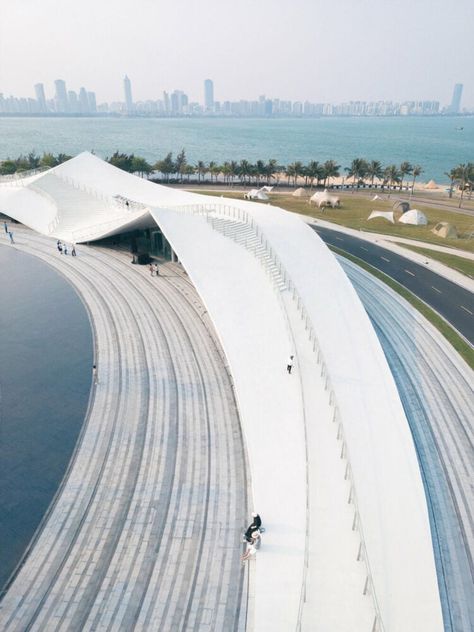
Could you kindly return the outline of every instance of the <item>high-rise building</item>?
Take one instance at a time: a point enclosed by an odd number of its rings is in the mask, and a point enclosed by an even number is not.
[[[94,113],[98,112],[97,111],[97,107],[96,98],[95,92],[91,91],[87,92],[87,93],[89,109],[89,112]]]
[[[123,83],[124,87],[125,105],[126,112],[129,114],[133,112],[133,102],[132,97],[131,82],[127,75],[124,78]]]
[[[38,106],[38,111],[41,112],[46,112],[47,110],[44,86],[42,83],[39,83],[34,86],[36,98]]]
[[[204,105],[206,111],[212,111],[214,107],[214,90],[213,81],[207,78],[204,82]]]
[[[79,104],[80,112],[83,113],[88,113],[89,111],[89,102],[87,92],[85,88],[81,86],[79,93]]]
[[[56,112],[60,113],[64,113],[68,111],[68,101],[65,81],[59,79],[55,81],[55,102]]]
[[[452,99],[449,109],[450,113],[459,113],[461,108],[461,101],[463,89],[463,84],[457,83],[454,87]]]
[[[69,92],[68,90],[68,100],[69,112],[75,114],[79,113],[80,111],[78,97],[77,93],[74,91],[70,90]]]

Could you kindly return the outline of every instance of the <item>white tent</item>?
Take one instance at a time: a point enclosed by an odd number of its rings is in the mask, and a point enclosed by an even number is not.
[[[427,184],[425,184],[424,188],[430,190],[434,190],[440,188],[432,178]]]
[[[424,213],[416,209],[411,209],[402,215],[399,220],[400,223],[415,225],[428,225],[428,219]]]
[[[447,222],[439,222],[432,230],[432,232],[439,237],[453,239],[457,239],[458,235],[456,227],[451,224]]]
[[[307,194],[306,190],[304,188],[300,187],[299,186],[292,194],[292,196],[297,197],[305,197]]]
[[[310,198],[310,202],[313,202],[317,204],[319,208],[323,207],[330,206],[334,208],[340,206],[340,201],[339,197],[331,195],[328,192],[326,188],[323,192],[317,192]]]
[[[269,200],[268,193],[272,191],[273,187],[264,186],[259,189],[253,189],[243,195],[245,199],[254,200]]]
[[[379,217],[387,220],[391,222],[392,223],[394,223],[394,216],[393,211],[381,211],[373,210],[369,216],[368,219],[369,220]]]

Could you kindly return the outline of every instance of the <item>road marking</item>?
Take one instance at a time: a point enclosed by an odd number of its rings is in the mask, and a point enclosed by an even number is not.
[[[473,312],[464,306],[462,305],[459,306],[459,307],[471,315],[474,315]]]
[[[341,238],[336,236],[335,239],[340,240],[338,241],[343,241],[345,240]]]
[[[404,271],[412,276],[416,276],[415,273],[412,272],[406,269]]]
[[[383,256],[381,256],[381,259],[387,262],[389,262],[391,261],[387,258]]]
[[[360,246],[363,250],[368,252],[369,250],[363,246]]]
[[[433,286],[430,287],[438,293],[440,294],[443,292],[437,288]]]

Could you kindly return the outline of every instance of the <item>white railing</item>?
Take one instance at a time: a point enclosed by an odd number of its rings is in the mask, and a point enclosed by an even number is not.
[[[75,230],[71,232],[72,241],[76,243],[80,241],[87,241],[98,238],[105,233],[107,233],[109,229],[113,230],[117,228],[121,228],[123,226],[122,222],[125,221],[128,223],[132,222],[135,218],[140,217],[144,213],[140,209],[135,216],[128,213],[120,216],[119,215],[110,220],[80,229]],[[144,207],[146,211],[148,207]]]
[[[55,171],[54,176],[75,189],[88,195],[112,209],[126,210],[128,212],[132,213],[138,210],[145,210],[148,206],[120,195],[111,196],[105,194],[90,186],[88,186],[69,176],[56,172]]]
[[[348,502],[354,506],[353,531],[357,530],[361,539],[356,560],[364,562],[366,570],[366,578],[363,590],[363,595],[371,594],[375,613],[371,632],[383,632],[384,628],[373,582],[373,575],[368,557],[351,464],[348,446],[345,437],[343,423],[332,384],[319,342],[310,317],[302,299],[288,273],[266,237],[251,215],[241,208],[217,203],[218,204],[188,205],[167,208],[171,210],[191,214],[205,215],[207,221],[213,229],[243,246],[258,259],[270,278],[276,291],[280,295],[282,291],[287,291],[293,301],[304,324],[317,364],[320,368],[325,390],[328,394],[329,404],[332,409],[332,423],[337,424],[337,440],[341,446],[340,458],[346,461],[345,478],[349,483],[350,487]],[[301,632],[304,603],[306,599],[306,587],[309,562],[309,522],[306,524],[305,565],[301,590],[299,611],[296,631]],[[238,230],[241,226],[253,235],[251,239],[240,239]],[[222,218],[230,218],[224,224]],[[308,473],[308,462],[306,468]]]
[[[33,169],[0,176],[0,185],[4,184],[11,186],[24,186],[24,180],[32,176],[49,170],[49,167],[41,167],[39,168]]]

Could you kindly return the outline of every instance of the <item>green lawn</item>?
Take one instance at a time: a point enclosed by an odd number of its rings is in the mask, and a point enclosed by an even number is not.
[[[397,242],[399,246],[413,251],[425,256],[436,260],[474,279],[474,261],[463,257],[426,249]]]
[[[307,198],[296,198],[289,194],[270,194],[270,203],[290,211],[325,220],[358,230],[362,230],[413,239],[474,252],[474,238],[467,238],[474,230],[474,217],[453,211],[453,212],[416,203],[417,208],[426,214],[429,222],[428,226],[415,226],[400,224],[391,224],[386,220],[377,218],[368,222],[367,218],[373,209],[385,211],[392,210],[394,204],[399,197],[393,193],[390,198],[385,197],[372,203],[369,196],[346,193],[341,194],[333,192],[341,198],[341,209],[327,209],[322,211],[313,205],[309,205]],[[439,238],[430,231],[439,221],[447,221],[456,226],[460,239],[447,239]],[[243,199],[243,192],[221,191],[195,191],[216,196],[237,199]]]

